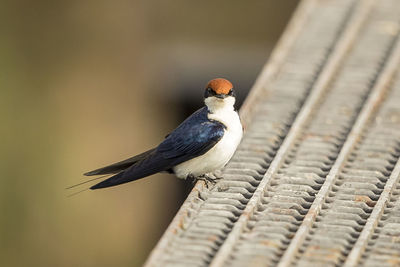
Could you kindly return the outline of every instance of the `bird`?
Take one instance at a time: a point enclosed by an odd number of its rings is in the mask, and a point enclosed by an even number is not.
[[[243,128],[237,111],[234,106],[236,98],[232,83],[225,78],[216,78],[207,83],[204,93],[204,106],[196,111],[180,124],[177,128],[167,135],[163,141],[156,147],[137,155],[122,161],[85,173],[84,176],[108,175],[112,176],[90,187],[92,190],[110,187],[130,182],[161,172],[174,173],[178,178],[185,179],[191,178],[196,180],[215,181],[221,177],[212,178],[211,173],[221,169],[228,163],[238,146],[243,136]]]

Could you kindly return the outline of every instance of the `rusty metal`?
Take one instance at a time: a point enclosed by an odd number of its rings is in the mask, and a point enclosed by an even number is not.
[[[379,199],[375,205],[370,217],[368,218],[367,222],[351,252],[347,258],[344,266],[348,267],[352,266],[356,266],[362,255],[365,251],[372,236],[376,230],[376,229],[385,209],[390,201],[390,198],[392,194],[399,182],[400,174],[400,162],[398,159],[396,166],[391,175],[385,186],[384,190],[381,195]],[[393,254],[396,258],[392,263],[400,263],[400,259],[399,250]],[[397,227],[400,227],[400,223],[397,223]]]
[[[400,58],[400,45],[398,45],[391,56],[386,67],[382,72],[369,97],[352,129],[335,163],[331,169],[324,183],[320,189],[313,203],[296,233],[289,246],[282,258],[278,266],[280,267],[289,266],[294,259],[298,249],[301,245],[308,234],[316,219],[320,211],[322,206],[326,199],[346,162],[364,133],[365,127],[376,109],[381,103],[389,83],[390,83],[399,66]]]
[[[379,199],[374,206],[373,210],[364,227],[361,233],[348,256],[344,265],[347,267],[356,266],[362,255],[367,247],[369,241],[375,230],[380,220],[394,190],[396,189],[396,185],[399,184],[400,172],[400,158],[398,158],[397,163],[385,185],[383,191],[380,195]],[[389,86],[386,85],[396,71],[398,76],[399,76],[400,58],[400,42],[398,42],[396,49],[390,60],[387,67],[386,76],[382,76],[380,81],[382,84],[378,83],[377,88],[380,86],[384,89]],[[397,92],[397,97],[390,107],[396,109],[397,113],[397,117],[396,121],[391,118],[394,125],[394,129],[390,129],[390,133],[400,144],[400,131],[399,133],[400,125],[400,109],[399,105],[400,97],[400,92]],[[400,77],[397,78],[397,82],[394,86],[399,88],[392,88],[392,90],[399,90]],[[380,100],[383,96],[379,95],[369,101]],[[400,263],[400,250],[398,250],[397,257],[397,263]],[[400,229],[400,223],[398,223],[399,231]],[[390,95],[391,98],[396,96]]]

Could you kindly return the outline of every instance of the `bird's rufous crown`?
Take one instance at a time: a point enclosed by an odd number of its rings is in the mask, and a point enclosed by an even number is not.
[[[221,78],[217,78],[208,82],[208,83],[206,88],[210,88],[217,94],[228,94],[229,92],[233,87],[232,83],[229,81],[225,79]]]

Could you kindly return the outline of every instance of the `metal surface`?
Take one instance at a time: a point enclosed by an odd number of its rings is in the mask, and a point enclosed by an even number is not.
[[[397,157],[397,162],[386,183],[383,190],[380,195],[364,227],[345,262],[345,266],[356,266],[362,256],[363,266],[390,265],[400,265],[400,222],[398,213],[400,206],[399,196],[400,182],[399,183],[400,175],[400,75],[397,73],[397,79],[392,87],[385,103],[376,117],[370,128],[371,132],[368,137],[374,140],[374,144],[368,144],[369,149],[373,148],[375,152],[379,150],[380,156],[374,154],[370,156],[380,167],[375,169],[380,172],[379,176],[383,175],[385,180],[389,175],[388,171],[392,169]],[[398,70],[400,59],[400,46],[398,42],[396,50],[396,54],[392,57],[389,66],[388,75]],[[381,244],[379,238],[384,236],[395,237]],[[380,235],[382,228],[389,228],[389,231]],[[383,187],[382,181],[375,181],[382,185],[376,189]],[[386,208],[386,214],[382,217]],[[371,238],[375,232],[375,235],[371,241]],[[384,159],[379,162],[379,158]]]
[[[399,32],[400,2],[396,0],[375,1],[371,0],[307,0],[302,2],[268,63],[261,73],[241,111],[241,116],[246,126],[246,132],[237,151],[222,173],[224,179],[210,189],[198,182],[147,261],[146,266],[316,266],[356,266],[376,266],[377,262],[387,266],[400,264],[400,202],[397,198],[400,194],[399,174],[400,140],[400,78],[398,73],[400,57]]]

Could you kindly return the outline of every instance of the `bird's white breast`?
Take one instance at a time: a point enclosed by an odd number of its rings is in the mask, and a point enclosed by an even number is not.
[[[216,109],[213,113],[208,113],[208,118],[223,123],[226,127],[224,135],[217,144],[204,154],[200,156],[180,164],[174,167],[174,171],[177,176],[184,179],[190,174],[194,176],[197,176],[215,171],[224,167],[231,158],[240,142],[243,132],[241,123],[237,112],[233,110],[233,106],[231,107]]]

